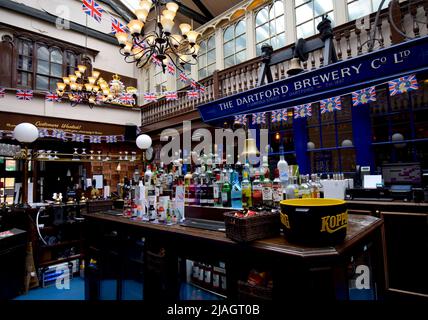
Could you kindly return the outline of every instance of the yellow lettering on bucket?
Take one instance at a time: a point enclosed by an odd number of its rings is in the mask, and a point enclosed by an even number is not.
[[[337,215],[331,216],[326,216],[322,217],[321,225],[321,229],[320,232],[325,232],[332,233],[336,232],[336,231],[347,227],[348,223],[348,212],[346,211],[342,213]]]
[[[289,229],[290,229],[290,227],[288,215],[287,215],[283,213],[280,214],[281,223],[286,227]]]

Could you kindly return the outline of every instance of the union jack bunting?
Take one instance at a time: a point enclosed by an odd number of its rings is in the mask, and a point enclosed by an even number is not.
[[[276,110],[271,112],[271,122],[274,123],[283,121],[287,121],[288,118],[287,113],[287,109],[284,109],[280,110]]]
[[[173,63],[171,62],[170,61],[167,65],[167,70],[170,75],[175,75],[175,67]]]
[[[187,75],[183,72],[180,72],[179,76],[179,80],[184,83],[188,83],[187,82],[189,79]]]
[[[155,93],[145,93],[144,96],[144,100],[149,101],[157,101],[157,97]]]
[[[116,34],[116,33],[121,32],[125,33],[127,31],[127,27],[120,22],[120,21],[113,17],[111,17],[111,33]]]
[[[39,138],[50,137],[50,135],[47,129],[41,128],[43,129],[39,129]]]
[[[159,59],[158,59],[156,55],[153,55],[152,58],[152,62],[157,66],[162,66],[162,61]]]
[[[104,13],[104,9],[94,0],[83,0],[82,7],[83,11],[88,15],[95,19],[97,22],[101,22],[102,14],[103,11]]]
[[[51,137],[57,138],[58,139],[67,140],[66,136],[66,132],[65,132],[61,130],[54,129],[52,132]]]
[[[123,103],[125,104],[129,104],[130,105],[135,103],[135,100],[132,94],[128,93],[126,93],[121,96],[120,96],[119,100]]]
[[[78,103],[82,102],[82,97],[78,94],[70,94],[69,97],[70,101],[76,102]]]
[[[190,79],[190,86],[194,89],[196,89],[198,86],[197,80],[196,82],[194,79]]]
[[[195,90],[191,90],[187,91],[187,97],[190,99],[197,99],[199,96],[199,92]]]
[[[89,136],[89,142],[92,143],[101,143],[101,136]]]
[[[71,139],[72,141],[77,142],[84,142],[85,136],[86,135],[76,134],[72,134]]]
[[[252,115],[252,124],[265,124],[266,120],[265,119],[265,112],[261,112]]]
[[[388,82],[390,95],[392,96],[410,91],[417,90],[419,87],[417,80],[415,75],[410,75],[408,76],[404,76],[394,80],[392,80]]]
[[[60,97],[55,93],[51,92],[47,92],[45,96],[45,100],[48,101],[53,102],[57,102],[61,101]]]
[[[247,123],[247,116],[245,115],[235,115],[235,120],[233,120],[237,123],[244,125]]]
[[[357,106],[367,104],[367,103],[376,101],[376,97],[375,86],[367,88],[353,92],[352,93],[352,104],[354,107]]]
[[[339,96],[335,97],[321,100],[320,105],[321,114],[327,113],[328,112],[332,112],[335,110],[341,110],[341,97]]]
[[[297,106],[294,109],[294,117],[295,119],[302,118],[309,116],[312,116],[312,109],[311,104],[305,104]]]
[[[115,135],[111,136],[107,136],[105,137],[106,141],[106,143],[113,143],[117,142],[117,136],[113,136]]]
[[[4,98],[6,93],[5,92],[5,88],[1,88],[0,86],[0,98]]]
[[[178,100],[178,96],[177,92],[166,92],[165,96],[167,101],[171,101]]]
[[[20,100],[24,100],[28,101],[32,100],[33,96],[33,91],[31,90],[24,90],[18,89],[16,92],[16,97]]]

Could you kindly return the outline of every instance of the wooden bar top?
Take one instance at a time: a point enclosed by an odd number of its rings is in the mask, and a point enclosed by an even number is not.
[[[214,242],[220,245],[233,246],[243,246],[270,253],[305,258],[328,257],[339,256],[354,247],[359,241],[364,239],[369,236],[382,225],[383,221],[381,219],[367,215],[350,214],[347,235],[343,243],[335,246],[319,247],[311,247],[289,243],[283,236],[255,241],[247,244],[240,244],[226,237],[225,232],[208,230],[182,226],[180,225],[170,225],[156,224],[114,215],[103,213],[86,213],[82,215],[88,219],[93,219],[137,227],[148,232],[163,232],[165,237],[169,236],[177,240],[185,238],[194,238],[194,240],[204,240]]]

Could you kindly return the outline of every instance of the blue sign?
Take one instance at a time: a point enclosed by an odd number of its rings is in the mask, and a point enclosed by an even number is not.
[[[339,62],[311,71],[264,85],[250,90],[233,95],[199,106],[199,111],[203,122],[209,122],[239,114],[245,114],[291,107],[305,103],[316,102],[324,98],[345,94],[360,88],[382,83],[391,79],[399,77],[405,74],[428,70],[428,36],[420,38],[350,59]]]

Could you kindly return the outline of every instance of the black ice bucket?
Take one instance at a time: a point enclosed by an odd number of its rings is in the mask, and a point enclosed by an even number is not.
[[[341,242],[345,239],[348,225],[348,216],[346,202],[342,200],[317,198],[313,199],[296,199],[284,200],[280,202],[281,211],[280,215],[285,237],[289,242],[298,243],[314,246],[334,245]]]

